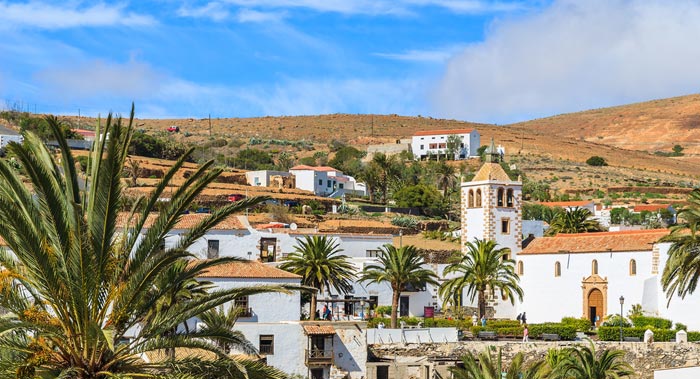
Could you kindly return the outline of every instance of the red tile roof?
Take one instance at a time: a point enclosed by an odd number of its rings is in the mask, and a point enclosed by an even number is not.
[[[289,169],[292,170],[302,170],[323,171],[335,171],[340,172],[340,170],[334,168],[329,166],[314,166],[302,165],[298,165],[291,168]]]
[[[414,134],[414,136],[423,136],[438,135],[461,134],[466,134],[470,133],[475,129],[449,129],[447,130],[435,130],[419,131]]]
[[[549,237],[535,238],[520,254],[528,255],[545,254],[576,253],[617,252],[644,251],[648,251],[652,250],[652,245],[670,232],[666,229],[653,229],[649,230],[634,230],[615,232],[581,233],[577,234],[560,234],[554,237]]]
[[[209,269],[199,276],[202,278],[256,278],[279,279],[301,279],[301,276],[255,261],[247,261],[245,262],[232,262],[216,266]]]
[[[672,205],[668,204],[641,204],[639,205],[635,205],[633,211],[638,213],[644,211],[654,212],[658,211],[662,209],[667,209]]]
[[[545,206],[552,207],[583,207],[592,204],[593,202],[592,200],[588,200],[586,201],[574,201],[552,202],[540,202],[540,204]]]
[[[304,330],[307,335],[331,335],[335,334],[335,330],[333,326],[329,324],[330,325],[312,325],[304,324],[303,327]]]
[[[498,163],[484,163],[479,170],[475,176],[470,180],[473,182],[492,180],[504,182],[508,182],[512,181],[507,174],[503,169]]]
[[[187,214],[181,215],[180,219],[175,226],[174,229],[191,229],[209,215],[205,213],[193,213],[191,214]],[[235,215],[231,215],[211,229],[214,230],[245,230],[246,228]],[[126,226],[130,212],[122,212],[119,216],[117,222],[118,227],[123,228]],[[147,229],[151,227],[157,218],[157,213],[150,213],[143,227]]]

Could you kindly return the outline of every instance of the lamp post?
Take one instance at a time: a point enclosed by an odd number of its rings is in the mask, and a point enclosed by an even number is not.
[[[619,319],[620,325],[620,342],[623,342],[623,310],[624,300],[625,300],[623,296],[620,296],[619,300],[620,302],[620,310],[621,308],[620,315],[620,321]]]

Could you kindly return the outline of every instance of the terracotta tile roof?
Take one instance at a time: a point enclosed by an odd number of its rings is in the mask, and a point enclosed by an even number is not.
[[[192,213],[182,215],[178,223],[176,224],[174,229],[191,229],[209,215],[204,213]],[[232,215],[225,219],[213,228],[211,230],[244,230],[247,228],[239,221],[238,216]],[[124,228],[128,222],[129,212],[121,212],[116,223],[119,228]],[[144,228],[148,229],[152,226],[156,219],[157,215],[155,212],[148,215],[147,220],[144,225]]]
[[[587,201],[573,201],[551,202],[540,202],[539,204],[550,207],[583,207],[591,204],[593,203],[592,199]]]
[[[307,324],[303,325],[304,332],[308,335],[331,335],[335,334],[335,330],[333,326],[329,324],[327,325],[323,324],[317,325],[312,325]]]
[[[635,205],[633,211],[638,213],[644,211],[654,212],[658,211],[662,209],[667,209],[672,205],[668,204],[641,204],[639,205]]]
[[[301,279],[301,276],[255,261],[248,261],[244,262],[236,262],[228,263],[216,266],[209,269],[199,276],[202,278],[254,278],[277,279]]]
[[[438,135],[461,134],[466,134],[470,133],[475,129],[449,129],[447,130],[435,130],[419,131],[414,134],[414,136],[423,136]]]
[[[341,172],[341,171],[332,167],[328,166],[314,166],[302,165],[298,165],[291,168],[289,169],[292,170],[302,170],[323,171],[334,171]]]
[[[576,253],[619,252],[642,251],[650,251],[653,244],[670,232],[666,229],[652,229],[650,230],[634,230],[615,232],[581,233],[577,234],[560,234],[554,237],[546,237],[536,238],[519,254],[528,255],[543,254]]]
[[[472,180],[472,182],[491,180],[502,181],[508,182],[512,181],[503,169],[498,163],[484,163],[479,170]]]

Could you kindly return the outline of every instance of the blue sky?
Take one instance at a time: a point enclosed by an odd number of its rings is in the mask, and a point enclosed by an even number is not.
[[[365,113],[433,116],[483,122],[504,123],[586,109],[697,92],[700,81],[700,22],[700,2],[693,0],[591,0],[493,1],[471,0],[275,0],[131,1],[107,2],[32,0],[28,1],[0,1],[0,107],[20,106],[41,112],[94,115],[111,110],[125,112],[134,100],[139,117],[236,117],[338,113]]]

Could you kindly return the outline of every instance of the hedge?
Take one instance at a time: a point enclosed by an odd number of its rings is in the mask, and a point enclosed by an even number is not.
[[[592,326],[591,321],[585,318],[564,317],[561,321],[561,324],[569,326],[573,326],[578,332],[586,332],[590,330]]]
[[[529,333],[532,338],[539,338],[543,334],[558,334],[561,340],[574,340],[576,337],[577,328],[573,326],[560,323],[544,323],[540,324],[533,324],[529,325]]]
[[[598,328],[598,336],[601,341],[620,341],[620,327],[608,327],[602,326]],[[654,341],[659,342],[668,342],[675,339],[676,331],[668,329],[652,329],[654,336]],[[638,328],[634,327],[632,328],[622,328],[623,333],[623,337],[636,337],[643,341],[645,331],[651,328]],[[694,337],[700,337],[700,332],[698,335],[694,335]],[[689,333],[689,341],[690,339],[690,334],[694,332]]]
[[[635,328],[641,328],[664,329],[671,329],[673,325],[672,321],[665,319],[657,317],[639,316],[635,316],[630,318]]]

